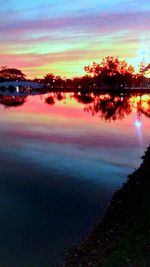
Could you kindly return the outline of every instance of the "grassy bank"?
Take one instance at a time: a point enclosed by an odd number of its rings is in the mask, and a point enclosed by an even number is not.
[[[86,267],[90,266],[95,267],[150,267],[150,146],[142,157],[143,161],[141,165],[133,174],[129,175],[127,182],[123,186],[123,187],[116,192],[113,197],[111,203],[102,220],[89,235],[89,236],[78,245],[66,253],[66,258],[64,266],[67,267]]]

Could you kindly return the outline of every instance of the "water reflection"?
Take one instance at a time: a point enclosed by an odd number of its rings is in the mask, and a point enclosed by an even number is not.
[[[92,228],[95,221],[99,220],[113,193],[126,179],[128,173],[132,172],[140,163],[140,158],[149,142],[149,134],[150,120],[144,113],[149,114],[150,106],[150,95],[132,96],[123,95],[119,96],[73,93],[56,92],[43,94],[22,92],[18,93],[12,93],[7,90],[0,95],[0,148],[0,186],[0,231],[1,235],[0,244],[0,266],[14,267],[41,266],[39,267],[51,266],[59,260],[67,248],[79,240]],[[143,127],[135,128],[133,122],[137,120],[142,122]],[[6,110],[5,105],[11,107]]]
[[[94,97],[90,94],[85,94],[81,93],[83,94],[77,93],[76,94],[75,92],[74,97],[79,103],[88,104],[93,102],[94,101]]]
[[[63,104],[70,105],[74,105],[78,106],[78,104],[83,105],[83,110],[93,116],[97,115],[101,120],[109,121],[109,122],[123,119],[133,112],[137,113],[138,120],[141,120],[141,116],[142,114],[149,118],[150,116],[150,95],[148,94],[139,95],[125,94],[117,95],[111,94],[77,93],[52,92],[44,94],[43,92],[44,99],[44,103],[51,105],[57,104],[63,101]],[[0,98],[0,103],[6,107],[15,107],[20,106],[26,103],[28,97],[32,95],[39,95],[37,94],[43,95],[36,91],[29,92],[31,91],[15,91],[15,93],[10,90],[4,91],[6,92],[1,91]]]
[[[132,110],[129,100],[129,97],[125,96],[123,97],[121,96],[107,95],[105,96],[97,96],[95,97],[93,102],[85,107],[85,111],[89,112],[93,115],[98,114],[101,119],[104,120],[108,121],[115,120],[120,120],[124,118],[125,116],[130,114]]]
[[[45,103],[49,104],[50,105],[54,105],[56,102],[61,101],[66,99],[66,93],[56,92],[55,93],[53,92],[51,93],[46,94],[45,99]]]
[[[140,99],[138,103],[137,107],[139,114],[141,113],[145,115],[146,117],[150,118],[150,96],[149,98],[146,94],[145,96],[140,96]]]
[[[48,96],[47,98],[46,96],[45,103],[46,103],[50,105],[54,105],[55,103],[54,97],[52,96]]]
[[[23,105],[26,101],[27,100],[27,96],[14,96],[0,95],[0,104],[4,105],[6,108],[15,107],[17,107]]]
[[[139,117],[142,112],[145,116],[149,117],[150,113],[150,95],[146,94],[142,95],[129,95],[123,94],[118,96],[109,94],[102,95],[98,94],[97,95],[91,94],[85,94],[77,93],[79,94],[74,94],[74,96],[79,103],[81,103],[86,104],[84,108],[85,113],[86,112],[91,113],[92,116],[97,115],[103,120],[110,121],[121,120],[130,114],[131,112],[136,111]]]

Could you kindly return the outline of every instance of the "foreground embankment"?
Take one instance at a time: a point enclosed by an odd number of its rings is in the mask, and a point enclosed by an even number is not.
[[[86,267],[90,266],[95,267],[150,267],[150,145],[142,158],[143,162],[139,168],[132,174],[128,176],[128,179],[121,189],[116,192],[113,197],[111,203],[106,212],[102,220],[95,228],[92,233],[89,234],[85,240],[75,247],[71,248],[66,254],[65,263],[61,266],[70,267]]]

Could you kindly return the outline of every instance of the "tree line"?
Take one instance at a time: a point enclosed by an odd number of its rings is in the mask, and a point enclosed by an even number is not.
[[[98,63],[94,62],[90,65],[84,67],[85,75],[81,77],[75,77],[71,79],[61,78],[63,77],[55,75],[52,73],[48,73],[42,78],[35,78],[31,81],[43,83],[47,88],[68,88],[95,89],[93,88],[110,89],[114,90],[118,89],[134,87],[142,87],[146,86],[149,82],[149,78],[147,78],[147,74],[150,69],[150,64],[144,66],[143,62],[139,66],[139,70],[136,74],[133,66],[128,64],[125,60],[120,60],[116,57],[109,56],[101,60],[102,61]],[[20,81],[29,80],[23,72],[19,69],[13,68],[9,68],[6,66],[0,68],[0,82],[9,81],[16,81],[16,80]]]

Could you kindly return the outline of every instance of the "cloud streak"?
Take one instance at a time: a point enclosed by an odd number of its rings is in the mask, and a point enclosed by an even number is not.
[[[116,47],[119,52],[118,56],[133,58],[135,55],[134,49],[138,49],[140,45],[140,39],[142,34],[149,35],[150,31],[149,27],[150,23],[149,10],[150,12],[150,5],[148,1],[144,0],[142,4],[137,0],[125,1],[121,3],[117,0],[112,3],[110,0],[104,1],[77,1],[76,4],[72,1],[58,0],[57,7],[54,1],[49,2],[45,0],[42,3],[41,0],[36,1],[36,4],[27,0],[24,4],[17,0],[10,0],[2,4],[1,9],[0,40],[1,51],[0,54],[2,65],[13,65],[14,60],[18,67],[27,68],[34,73],[34,68],[43,68],[47,72],[49,67],[58,64],[58,71],[63,68],[59,64],[65,65],[65,62],[69,63],[69,71],[66,67],[63,73],[70,75],[70,67],[72,62],[72,69],[71,73],[73,73],[74,65],[76,60],[76,65],[84,63],[94,59],[99,58],[99,51],[102,57],[106,56],[106,50],[108,54],[116,55]],[[150,40],[147,36],[147,45],[149,48]],[[73,74],[75,75],[81,73],[81,71]]]

